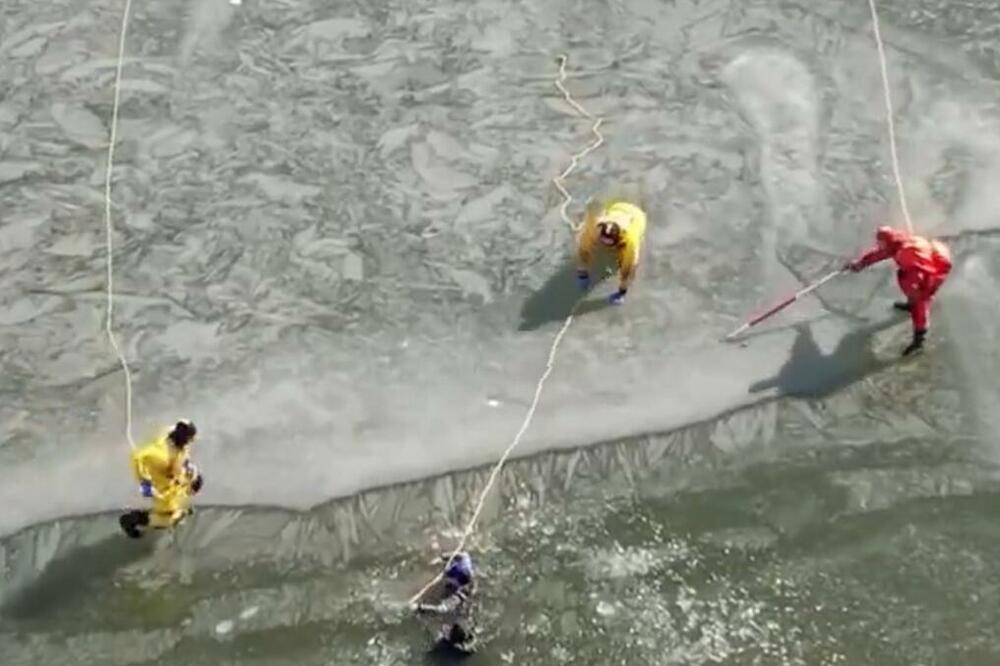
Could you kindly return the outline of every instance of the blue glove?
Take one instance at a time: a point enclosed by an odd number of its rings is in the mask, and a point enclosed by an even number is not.
[[[611,295],[608,300],[610,304],[615,305],[619,305],[624,302],[627,291],[627,289],[620,289]]]
[[[153,496],[153,490],[151,482],[147,480],[143,480],[140,484],[140,490],[143,497],[152,498]]]
[[[582,270],[577,270],[576,278],[579,286],[582,290],[586,291],[590,286],[590,279],[588,271],[580,269]]]

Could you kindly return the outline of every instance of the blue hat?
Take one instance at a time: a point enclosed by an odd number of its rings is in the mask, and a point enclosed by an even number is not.
[[[461,586],[471,583],[474,574],[472,561],[469,555],[463,552],[456,555],[449,566],[446,569],[444,574],[445,578],[450,580]]]

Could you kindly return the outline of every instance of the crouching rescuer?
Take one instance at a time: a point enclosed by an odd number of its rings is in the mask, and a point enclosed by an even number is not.
[[[130,538],[140,538],[148,527],[160,529],[173,527],[191,512],[191,497],[200,491],[203,485],[203,478],[191,460],[190,449],[198,431],[192,421],[180,420],[165,434],[139,447],[131,453],[131,464],[133,472],[138,481],[141,495],[153,501],[149,510],[132,510],[122,515],[119,520],[122,529]]]
[[[952,261],[948,247],[939,241],[916,236],[905,230],[884,226],[877,229],[875,245],[856,260],[847,264],[845,268],[857,272],[874,264],[892,258],[897,266],[897,282],[907,300],[895,303],[893,307],[909,312],[913,328],[913,339],[903,352],[904,357],[922,349],[929,328],[931,304],[938,290],[946,280],[952,268]]]
[[[639,262],[641,246],[647,223],[646,214],[639,207],[624,201],[616,200],[608,203],[588,206],[584,221],[577,238],[577,279],[582,289],[589,289],[591,282],[590,272],[596,251],[602,249],[615,253],[619,277],[618,290],[609,297],[610,304],[622,304],[634,279]]]

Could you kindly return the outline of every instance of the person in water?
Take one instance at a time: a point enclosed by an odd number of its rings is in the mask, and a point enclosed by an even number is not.
[[[463,654],[473,654],[476,650],[475,636],[472,626],[472,603],[476,589],[473,563],[468,553],[460,552],[454,556],[442,555],[441,560],[446,565],[443,575],[443,588],[438,602],[433,604],[423,603],[416,604],[415,611],[420,615],[433,617],[442,622],[442,626],[437,638],[437,647],[453,650]]]

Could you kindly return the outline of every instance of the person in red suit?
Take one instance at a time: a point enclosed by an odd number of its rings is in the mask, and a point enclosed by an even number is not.
[[[909,312],[913,327],[913,340],[903,351],[903,356],[909,355],[923,348],[924,340],[929,329],[931,305],[935,295],[947,278],[952,268],[952,263],[949,248],[941,242],[915,235],[905,230],[882,226],[876,231],[876,245],[867,251],[862,256],[846,265],[846,269],[857,272],[886,259],[893,259],[897,266],[897,282],[907,301],[894,303],[895,308]]]

